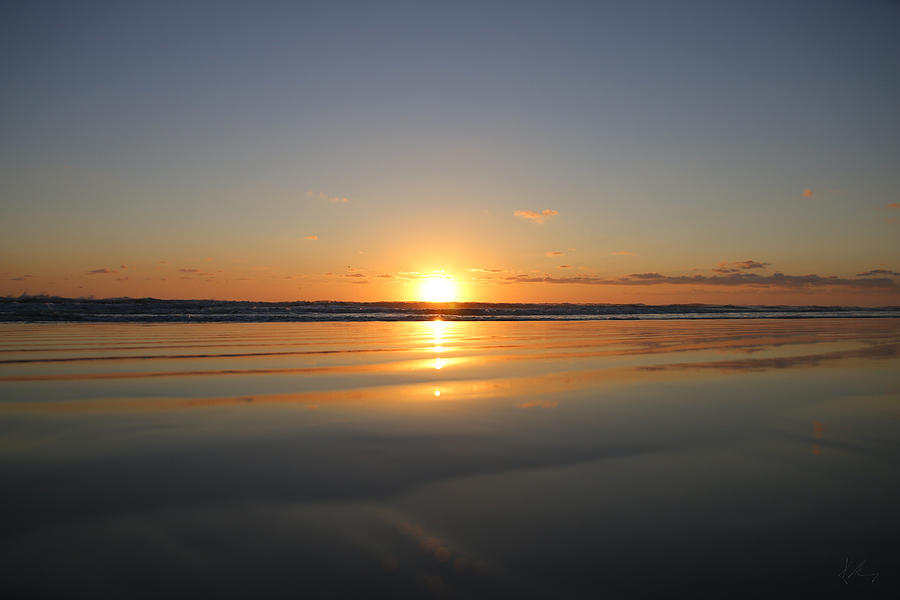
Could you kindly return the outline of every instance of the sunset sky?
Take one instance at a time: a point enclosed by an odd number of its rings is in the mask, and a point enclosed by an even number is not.
[[[273,300],[431,300],[421,281],[452,281],[448,300],[900,305],[900,3],[876,0],[741,2],[622,1],[610,2],[6,2],[0,32],[0,295],[35,294]]]

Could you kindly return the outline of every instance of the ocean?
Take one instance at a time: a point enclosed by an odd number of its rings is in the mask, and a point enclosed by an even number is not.
[[[272,302],[193,300],[166,300],[147,298],[78,299],[42,296],[0,297],[0,321],[149,322],[279,322],[346,321],[491,320],[563,320],[777,318],[900,317],[900,307],[808,306],[754,306],[695,304],[649,305],[641,304],[504,303],[352,302],[323,301],[307,302]]]

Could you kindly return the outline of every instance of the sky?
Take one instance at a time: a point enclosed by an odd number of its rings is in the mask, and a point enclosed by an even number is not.
[[[35,2],[7,1],[0,26],[0,295],[41,294],[70,296],[302,300],[451,300],[501,302],[594,302],[900,305],[900,109],[900,2],[876,1],[595,1],[589,2]]]

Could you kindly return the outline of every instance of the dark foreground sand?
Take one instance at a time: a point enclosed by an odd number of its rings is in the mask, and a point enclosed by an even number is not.
[[[626,598],[637,597],[896,597],[900,591],[900,321],[888,318],[767,321],[310,323],[306,324],[0,324],[0,595],[7,597],[118,597],[151,598],[248,597]]]

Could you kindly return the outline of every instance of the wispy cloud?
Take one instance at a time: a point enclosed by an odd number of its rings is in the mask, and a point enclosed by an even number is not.
[[[611,255],[616,256],[636,256],[636,254],[635,253],[623,250],[618,250],[620,251],[615,251],[611,253]]]
[[[115,269],[103,268],[91,270],[86,272],[87,275],[112,274],[115,274],[119,272]]]
[[[543,211],[537,212],[529,210],[518,210],[514,211],[514,216],[525,219],[537,224],[541,224],[553,217],[559,215],[558,211],[551,209],[544,209]]]
[[[698,275],[667,276],[654,272],[652,273],[638,273],[616,278],[610,278],[595,276],[585,276],[557,278],[546,275],[537,276],[527,275],[510,276],[505,279],[511,283],[535,283],[630,286],[667,284],[672,285],[749,286],[783,288],[839,287],[861,289],[900,289],[897,283],[886,277],[868,277],[857,279],[851,279],[834,276],[822,276],[817,274],[791,275],[780,273],[765,275],[744,272],[710,276]]]
[[[549,251],[545,253],[547,257],[561,256],[565,254],[563,251]]]
[[[809,188],[805,188],[802,193],[802,196],[806,198],[812,198],[814,195],[814,191]]]
[[[426,277],[427,275],[423,273],[419,272],[412,272],[400,271],[397,273],[397,277],[407,279],[420,279]]]
[[[330,195],[323,192],[319,192],[307,191],[307,197],[321,200],[326,201],[337,204],[345,204],[350,202],[347,197]]]
[[[887,204],[887,207],[890,208],[900,209],[900,202],[894,202]]]
[[[304,236],[303,240],[315,241],[319,240],[317,235],[307,235],[309,236]]]
[[[721,262],[711,271],[723,274],[738,273],[749,270],[760,269],[765,269],[769,267],[771,263],[755,261],[753,260],[745,260],[730,263],[726,261]]]
[[[733,264],[738,268],[742,270],[760,269],[764,269],[768,267],[771,263],[760,262],[752,260],[746,260],[744,261],[737,262]]]
[[[177,270],[180,272],[187,273],[200,273],[200,270],[195,268],[181,268]]]
[[[886,276],[900,276],[900,272],[897,272],[886,269],[874,269],[855,275],[858,277],[868,277],[881,275]]]
[[[571,265],[565,264],[561,265],[559,265],[558,268],[563,269],[571,268]]]
[[[504,272],[504,269],[477,268],[469,268],[468,271],[475,273],[497,273]]]

